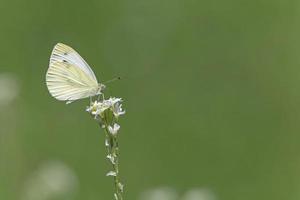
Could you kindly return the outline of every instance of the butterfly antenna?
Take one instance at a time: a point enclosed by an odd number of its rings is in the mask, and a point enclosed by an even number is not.
[[[122,78],[120,77],[116,77],[112,79],[105,82],[103,83],[105,84],[113,82],[117,80],[120,80]]]

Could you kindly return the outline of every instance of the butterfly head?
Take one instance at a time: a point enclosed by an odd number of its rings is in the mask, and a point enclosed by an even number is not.
[[[106,87],[104,84],[100,83],[99,82],[98,87],[97,94],[101,94]]]

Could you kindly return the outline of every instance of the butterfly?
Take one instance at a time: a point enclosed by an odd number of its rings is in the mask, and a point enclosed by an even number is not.
[[[61,43],[59,43],[54,46],[50,59],[49,67],[46,74],[46,84],[50,94],[58,100],[62,101],[66,101],[66,104],[70,103],[76,100],[94,96],[102,94],[103,89],[104,91],[105,85],[98,82],[94,73],[90,67],[87,63],[75,50],[68,46]]]

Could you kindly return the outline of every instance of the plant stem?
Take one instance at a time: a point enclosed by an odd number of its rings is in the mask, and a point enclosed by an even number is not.
[[[123,185],[120,181],[119,168],[119,149],[118,144],[117,137],[109,133],[108,129],[106,124],[104,130],[105,130],[106,140],[105,145],[106,143],[107,153],[108,153],[107,157],[112,165],[112,172],[111,176],[113,176],[114,180],[115,193],[114,194],[116,200],[123,200],[122,194],[123,192]]]

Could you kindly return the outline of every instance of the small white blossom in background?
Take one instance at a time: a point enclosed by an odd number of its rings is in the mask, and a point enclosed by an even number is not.
[[[19,82],[17,78],[14,74],[6,73],[1,73],[0,76],[0,106],[6,106],[14,100],[16,99],[19,93]]]
[[[43,200],[58,199],[56,198],[63,199],[70,199],[74,194],[78,188],[79,182],[75,174],[72,169],[71,169],[63,163],[59,161],[51,161],[44,163],[35,171],[32,174],[25,183],[24,189],[21,200]]]
[[[216,196],[215,195],[211,190],[203,188],[195,188],[186,192],[182,198],[182,200],[217,200]]]
[[[178,200],[179,196],[176,190],[172,188],[168,187],[158,187],[160,188],[151,189],[144,191],[140,196],[139,200]]]
[[[16,136],[19,125],[19,121],[20,115],[19,106],[15,103],[20,95],[20,91],[21,87],[19,78],[16,74],[8,72],[0,72],[0,116],[1,120],[0,133],[0,163],[2,163],[3,159],[1,159],[4,155],[4,159],[7,145],[5,145],[7,141],[11,139],[14,140]]]
[[[181,195],[179,195],[177,191],[175,189],[168,187],[161,187],[157,188],[144,191],[141,195],[139,199],[140,200],[217,200],[217,198],[215,194],[210,190],[205,188],[197,188],[191,189]]]

